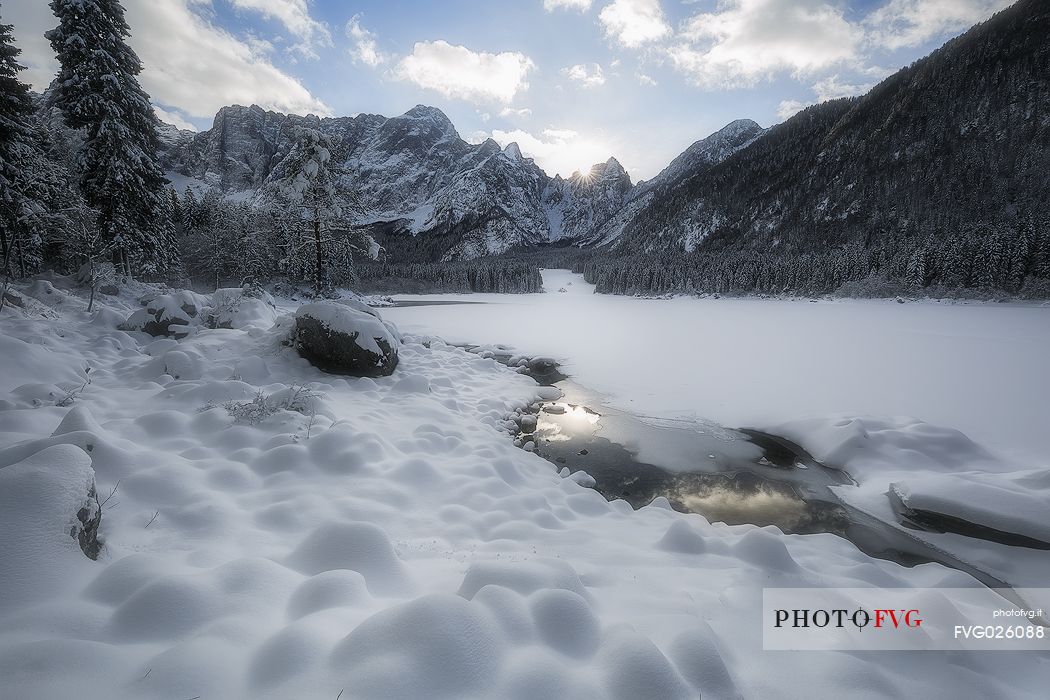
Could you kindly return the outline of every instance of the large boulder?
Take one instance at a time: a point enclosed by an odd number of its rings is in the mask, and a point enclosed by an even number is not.
[[[367,311],[354,305],[330,301],[322,301],[303,305],[296,314],[295,345],[300,355],[322,370],[330,373],[372,377],[391,375],[398,364],[399,338],[395,330],[383,321],[375,311],[366,307]]]

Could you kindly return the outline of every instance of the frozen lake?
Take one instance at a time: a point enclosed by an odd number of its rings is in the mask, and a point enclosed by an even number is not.
[[[404,332],[440,335],[449,342],[504,343],[525,353],[556,356],[578,383],[602,394],[605,403],[639,415],[710,420],[727,426],[764,428],[810,416],[847,415],[911,416],[933,424],[959,429],[989,449],[1032,466],[1046,464],[1050,442],[1050,306],[921,302],[901,304],[885,300],[834,300],[830,301],[678,298],[667,300],[595,295],[581,277],[564,270],[544,270],[544,295],[435,295],[395,297],[405,301],[476,302],[382,309]]]

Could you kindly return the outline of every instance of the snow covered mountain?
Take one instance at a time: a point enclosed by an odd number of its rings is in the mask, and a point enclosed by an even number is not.
[[[380,240],[394,259],[404,261],[457,260],[501,253],[513,247],[552,243],[586,245],[615,239],[627,219],[623,215],[628,203],[663,183],[696,174],[705,166],[724,158],[762,132],[755,122],[738,121],[692,146],[654,179],[637,188],[615,157],[568,178],[550,177],[513,143],[502,149],[493,139],[474,145],[463,140],[449,119],[439,109],[420,105],[397,117],[363,114],[354,117],[320,118],[280,114],[257,107],[229,106],[219,111],[210,130],[191,136],[171,128],[164,132],[161,157],[173,181],[212,187],[236,198],[251,198],[267,181],[292,146],[296,126],[308,126],[322,130],[339,144],[333,156],[343,186],[360,204],[354,222]]]
[[[575,173],[567,180],[555,175],[544,190],[541,202],[547,214],[551,241],[567,240],[586,241],[591,233],[615,216],[623,206],[632,190],[630,178],[616,158],[610,158],[606,163],[594,165],[587,174]]]
[[[602,222],[596,222],[587,233],[581,231],[575,238],[576,244],[605,246],[617,241],[628,226],[647,210],[658,192],[662,192],[701,175],[752,143],[767,131],[753,121],[744,119],[734,121],[711,135],[695,142],[652,179],[640,182],[627,192],[620,205]]]

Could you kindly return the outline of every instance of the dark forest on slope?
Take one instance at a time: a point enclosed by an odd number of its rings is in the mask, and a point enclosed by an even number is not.
[[[850,283],[854,291],[878,293],[886,281],[907,289],[994,290],[1046,297],[1050,279],[1050,2],[1023,0],[893,76],[862,97],[837,100],[806,109],[706,173],[660,190],[651,204],[634,218],[612,256],[593,257],[584,267],[587,278],[603,292],[648,293],[676,290],[822,293]]]

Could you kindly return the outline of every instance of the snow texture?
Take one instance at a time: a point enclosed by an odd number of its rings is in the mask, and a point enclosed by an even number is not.
[[[0,338],[10,352],[0,370],[1,385],[13,390],[0,401],[0,663],[4,696],[24,700],[72,697],[88,700],[199,698],[537,698],[930,697],[1045,698],[1046,657],[962,652],[935,654],[762,653],[758,618],[764,586],[967,586],[973,579],[935,564],[908,568],[868,557],[833,535],[785,536],[777,528],[712,524],[700,516],[675,513],[663,498],[637,511],[562,476],[544,459],[514,447],[505,423],[534,400],[558,394],[496,362],[429,337],[406,335],[397,373],[377,379],[326,376],[284,345],[293,304],[276,299],[281,318],[230,329],[200,327],[180,341],[119,330],[107,319],[128,316],[140,302],[129,292],[100,301],[109,314],[87,314],[83,297],[69,289],[63,310],[49,317],[4,310]],[[102,535],[107,543],[98,562],[84,558],[68,533],[69,506],[93,474],[103,499]],[[304,386],[317,397],[311,411],[279,410],[250,425],[236,420],[227,406]],[[23,384],[76,381],[87,365],[93,380],[65,407]],[[677,339],[649,335],[644,328],[631,328],[639,343],[674,349]],[[459,330],[484,335],[489,317],[482,312]],[[555,300],[588,299],[575,282]],[[516,314],[512,322],[525,326],[530,315],[564,328],[540,314]],[[750,367],[731,365],[739,387]],[[390,313],[412,329],[420,320]],[[657,364],[671,367],[682,349]],[[712,338],[702,324],[691,333]]]

